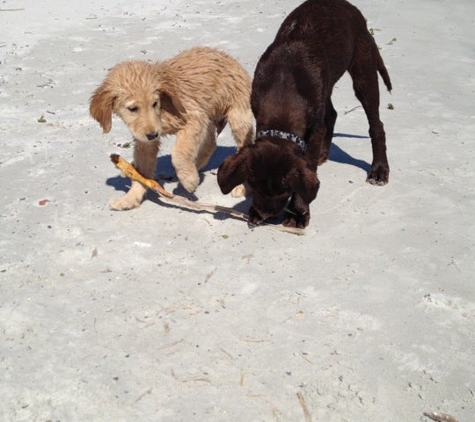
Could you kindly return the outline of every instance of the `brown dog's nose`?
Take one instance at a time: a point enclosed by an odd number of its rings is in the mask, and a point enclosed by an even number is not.
[[[147,139],[150,141],[151,141],[155,140],[158,136],[158,132],[156,132],[152,133],[146,134]]]

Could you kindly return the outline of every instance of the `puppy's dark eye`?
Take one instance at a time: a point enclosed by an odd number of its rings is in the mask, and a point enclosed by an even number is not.
[[[128,107],[128,110],[133,113],[136,113],[138,111],[138,107],[136,106],[132,106],[134,107]]]
[[[158,106],[158,102],[157,101],[153,103],[152,107],[155,108]]]

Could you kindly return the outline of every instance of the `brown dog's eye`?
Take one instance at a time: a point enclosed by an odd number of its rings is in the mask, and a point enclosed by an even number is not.
[[[138,107],[136,106],[132,106],[134,107],[128,107],[128,110],[133,113],[136,113],[138,111]]]
[[[158,106],[158,102],[157,101],[153,103],[152,107],[155,108]]]

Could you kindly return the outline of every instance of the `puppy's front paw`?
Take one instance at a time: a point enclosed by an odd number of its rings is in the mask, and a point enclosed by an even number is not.
[[[134,196],[128,195],[127,194],[119,198],[112,199],[109,203],[109,209],[117,211],[129,210],[135,208],[139,207],[142,201],[142,198],[138,198]]]
[[[197,172],[192,174],[189,173],[185,174],[181,173],[177,173],[177,176],[179,180],[182,185],[187,191],[191,193],[195,191],[198,186],[199,182],[199,176]]]
[[[231,192],[231,196],[235,198],[244,197],[247,195],[247,190],[245,185],[243,184],[236,186]]]

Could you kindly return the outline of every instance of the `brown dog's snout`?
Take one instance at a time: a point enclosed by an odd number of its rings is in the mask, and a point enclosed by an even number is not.
[[[275,217],[279,215],[285,208],[288,202],[289,198],[288,194],[272,197],[260,197],[257,195],[254,196],[252,205],[254,212],[259,215],[261,220],[263,221],[269,218]]]

